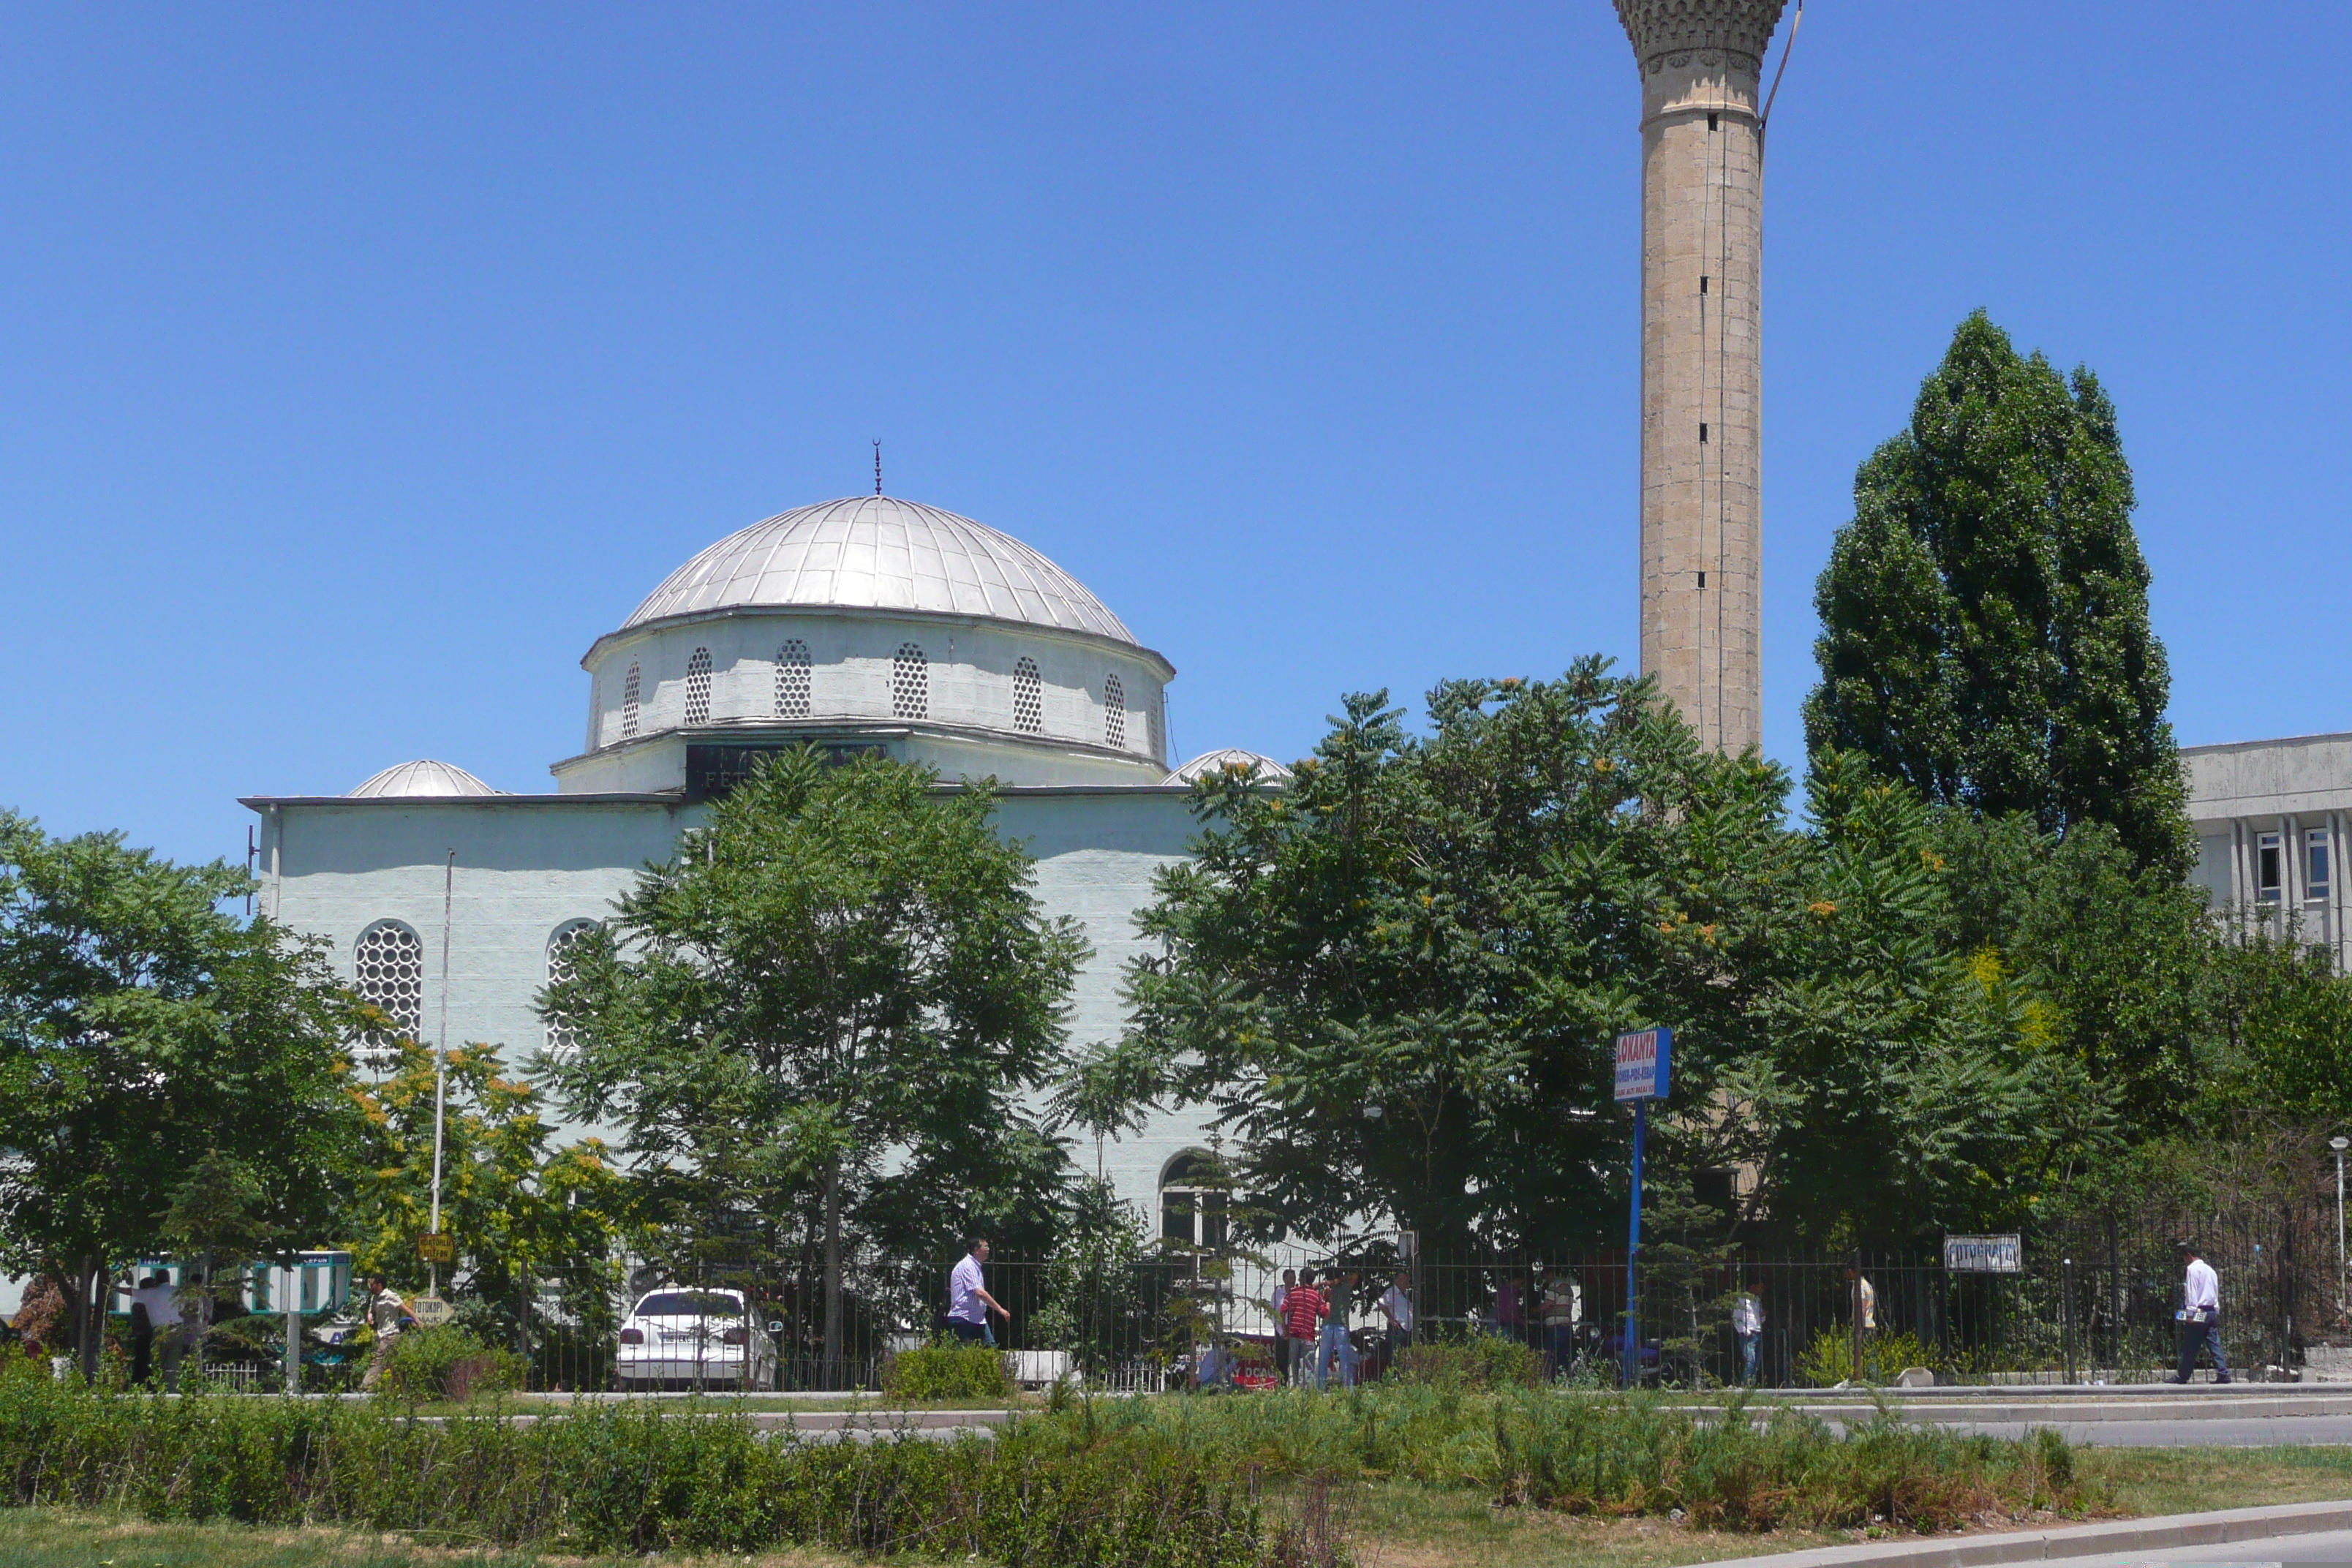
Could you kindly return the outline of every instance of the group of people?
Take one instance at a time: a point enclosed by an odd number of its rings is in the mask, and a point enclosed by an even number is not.
[[[1269,1300],[1277,1331],[1274,1345],[1277,1375],[1286,1383],[1325,1389],[1336,1366],[1343,1388],[1357,1383],[1361,1363],[1350,1329],[1351,1316],[1362,1295],[1360,1274],[1335,1267],[1326,1269],[1318,1284],[1310,1269],[1305,1280],[1296,1269],[1285,1269]],[[1387,1348],[1391,1355],[1412,1343],[1416,1317],[1406,1273],[1399,1271],[1372,1304],[1384,1320]]]

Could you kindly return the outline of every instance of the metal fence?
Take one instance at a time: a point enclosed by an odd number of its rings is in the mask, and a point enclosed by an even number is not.
[[[1750,1294],[1761,1314],[1756,1374],[1768,1386],[1820,1385],[1854,1375],[1884,1383],[1916,1366],[1947,1382],[2148,1380],[2174,1362],[2181,1274],[2172,1238],[2195,1234],[2222,1280],[2222,1341],[2234,1370],[2292,1376],[2306,1344],[2345,1335],[2333,1206],[2315,1198],[2257,1218],[2149,1226],[2147,1215],[2080,1216],[2024,1237],[2015,1273],[1951,1269],[1933,1239],[1907,1248],[1790,1257],[1726,1246],[1646,1248],[1640,1278],[1639,1363],[1643,1379],[1679,1384],[1740,1382],[1745,1373],[1730,1312],[1737,1294]],[[1400,1272],[1419,1342],[1514,1342],[1538,1375],[1615,1381],[1625,1363],[1627,1274],[1623,1253],[1448,1256],[1402,1248],[1391,1237],[1339,1253],[1287,1247],[1206,1251],[1181,1246],[1148,1257],[993,1258],[985,1268],[986,1289],[1012,1312],[990,1335],[1032,1382],[1073,1373],[1101,1387],[1155,1390],[1210,1379],[1261,1385],[1287,1370],[1271,1302],[1284,1269],[1317,1278],[1336,1267],[1354,1273],[1347,1318],[1361,1376],[1383,1375],[1401,1344],[1376,1302]],[[878,1386],[890,1356],[942,1336],[950,1258],[853,1258],[830,1341],[822,1279],[805,1261],[741,1254],[707,1259],[685,1280],[641,1272],[637,1286],[680,1285],[740,1292],[767,1346],[760,1354],[699,1367],[689,1382],[811,1391]],[[615,1385],[614,1342],[546,1315],[523,1340],[534,1388],[581,1390]],[[1855,1336],[1858,1281],[1868,1281],[1870,1325]]]

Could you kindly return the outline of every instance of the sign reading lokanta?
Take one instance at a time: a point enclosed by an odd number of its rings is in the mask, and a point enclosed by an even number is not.
[[[1615,1100],[1620,1103],[1668,1097],[1672,1033],[1671,1028],[1658,1027],[1618,1035],[1615,1041]]]
[[[2021,1237],[2016,1234],[1966,1236],[1947,1235],[1944,1238],[1944,1266],[1947,1271],[2013,1274],[2021,1272]]]

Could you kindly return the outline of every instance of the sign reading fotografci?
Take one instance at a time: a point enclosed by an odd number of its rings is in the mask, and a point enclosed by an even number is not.
[[[1659,1027],[1620,1034],[1615,1039],[1615,1101],[1622,1102],[1667,1098],[1669,1089],[1672,1029]]]
[[[1944,1238],[1944,1267],[1948,1271],[2013,1274],[2021,1272],[2021,1237],[2016,1234],[1964,1236],[1947,1235]]]

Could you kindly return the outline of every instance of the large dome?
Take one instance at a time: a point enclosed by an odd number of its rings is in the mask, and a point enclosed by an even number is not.
[[[349,792],[346,798],[383,798],[393,797],[443,798],[494,796],[502,794],[464,769],[435,760],[424,759],[398,764],[377,773]]]
[[[1093,594],[1054,563],[1017,540],[963,516],[895,498],[872,496],[822,502],[787,511],[742,530],[708,547],[673,573],[640,605],[621,629],[691,614],[744,607],[830,606],[958,615],[1092,634],[1134,646],[1134,636]]]

